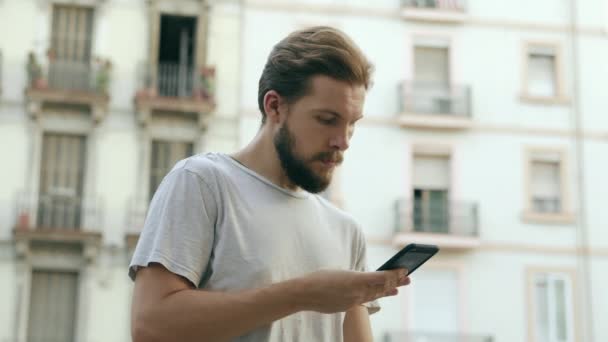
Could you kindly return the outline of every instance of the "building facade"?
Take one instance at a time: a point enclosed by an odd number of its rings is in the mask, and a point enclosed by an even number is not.
[[[608,187],[602,176],[608,173],[608,97],[601,84],[608,75],[608,6],[603,0],[576,1],[492,2],[477,0],[356,0],[274,1],[120,0],[0,0],[0,152],[4,165],[0,179],[0,302],[0,341],[128,341],[131,284],[125,272],[145,216],[147,204],[160,181],[177,160],[204,151],[230,152],[245,144],[258,130],[257,83],[271,46],[294,29],[327,24],[343,30],[358,43],[376,67],[374,85],[367,98],[364,115],[334,182],[325,195],[360,221],[368,241],[368,265],[373,270],[408,242],[438,244],[442,251],[412,276],[413,283],[396,297],[381,300],[382,310],[371,317],[377,341],[608,341],[602,313],[608,312],[608,244],[608,215],[602,206],[608,198]]]

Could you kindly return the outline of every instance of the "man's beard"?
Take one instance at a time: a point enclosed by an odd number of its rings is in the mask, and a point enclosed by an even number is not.
[[[285,123],[274,137],[274,144],[281,163],[282,167],[290,181],[297,186],[311,193],[319,193],[325,190],[329,185],[331,181],[331,177],[324,178],[318,175],[309,167],[305,161],[297,157],[294,152],[295,146],[295,139],[289,130],[286,123]],[[311,158],[308,162],[312,163],[317,160],[322,161],[332,160],[339,164],[342,160],[342,154],[329,152],[322,152]]]

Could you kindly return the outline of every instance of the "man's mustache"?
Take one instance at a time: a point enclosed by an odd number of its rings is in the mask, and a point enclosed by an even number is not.
[[[335,152],[322,152],[314,156],[313,161],[314,161],[318,160],[324,162],[333,162],[337,164],[341,164],[343,160],[343,156],[341,153]]]

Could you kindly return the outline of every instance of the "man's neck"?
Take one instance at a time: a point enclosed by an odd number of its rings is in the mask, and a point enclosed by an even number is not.
[[[289,180],[282,167],[271,136],[268,133],[261,130],[247,146],[230,156],[243,165],[266,178],[276,185],[289,190],[294,191],[300,189]]]

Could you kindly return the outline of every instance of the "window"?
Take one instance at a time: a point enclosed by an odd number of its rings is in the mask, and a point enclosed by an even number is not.
[[[415,112],[419,113],[442,114],[448,114],[452,112],[453,101],[450,90],[450,75],[449,52],[448,42],[441,39],[428,38],[424,39],[419,39],[415,42],[414,53],[414,80],[409,101],[412,105]]]
[[[151,170],[150,175],[150,182],[149,197],[152,198],[158,186],[166,175],[178,161],[193,155],[193,143],[179,142],[159,141],[157,140],[152,142]]]
[[[532,211],[538,213],[559,213],[563,211],[561,181],[561,158],[560,153],[536,153],[532,155],[531,166],[531,199],[530,197]]]
[[[551,273],[537,273],[533,275],[534,316],[535,342],[566,342],[573,341],[572,320],[572,310],[571,306],[572,298],[572,293],[570,281],[567,275]]]
[[[75,322],[77,315],[78,272],[35,270],[32,273],[28,328],[28,336],[27,341],[35,342],[52,341],[74,341]]]
[[[445,46],[433,46],[419,45],[414,48],[414,73],[416,82],[435,86],[439,88],[444,88],[448,86],[449,82],[449,48]]]
[[[82,221],[82,202],[86,149],[84,136],[44,133],[43,138],[43,143],[37,221],[37,226],[41,228],[79,229]]]
[[[527,56],[528,69],[527,76],[527,95],[538,97],[557,97],[560,93],[560,87],[558,83],[558,67],[556,51],[555,47],[539,45],[532,45],[528,47]]]
[[[91,89],[91,67],[90,69],[93,24],[93,9],[88,7],[75,6],[69,5],[54,5],[53,9],[51,43],[51,48],[49,56],[49,82],[52,87],[66,89]]]
[[[436,156],[416,155],[414,159],[413,207],[414,231],[424,232],[447,233],[449,230],[449,210],[448,195],[450,184],[450,172],[449,168],[450,160],[449,156]]]
[[[192,95],[195,79],[194,60],[196,48],[195,34],[197,29],[197,18],[193,17],[169,15],[161,15],[160,22],[160,33],[158,63],[158,91],[161,96],[176,97],[188,97]]]
[[[429,334],[429,341],[435,341],[434,337],[438,340],[451,340],[452,334],[454,334],[454,340],[458,340],[456,334],[459,328],[459,297],[458,274],[457,270],[441,269],[436,269],[427,267],[416,273],[415,279],[410,286],[412,291],[411,302],[411,329],[415,336],[421,336],[420,341],[428,341],[422,334]]]

